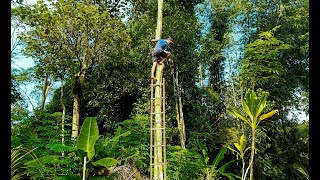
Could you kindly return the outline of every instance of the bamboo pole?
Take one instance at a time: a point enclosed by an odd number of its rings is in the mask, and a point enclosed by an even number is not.
[[[154,126],[155,130],[154,137],[154,179],[157,180],[163,180],[164,178],[163,160],[162,135],[162,126],[161,122],[163,122],[163,118],[162,114],[161,114],[164,109],[162,109],[162,88],[161,84],[163,83],[162,80],[163,71],[164,65],[157,64],[156,73],[156,77],[157,79],[155,89],[155,93],[154,110],[155,116],[154,121],[155,119]],[[158,9],[157,24],[156,35],[156,39],[160,39],[161,38],[162,30],[163,8],[163,0],[158,0]]]

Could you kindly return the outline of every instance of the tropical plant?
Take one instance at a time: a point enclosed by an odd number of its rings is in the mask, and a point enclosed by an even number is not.
[[[33,159],[35,159],[37,158],[33,152],[34,149],[30,150],[28,150],[22,147],[22,145],[19,146],[11,149],[11,180],[17,180],[22,179],[23,176],[27,174],[27,173],[24,166],[22,165],[24,164],[23,159],[27,154],[31,155]]]
[[[228,180],[233,180],[236,178],[240,179],[240,177],[232,173],[228,173],[224,171],[234,163],[238,161],[239,160],[234,160],[230,161],[219,167],[218,166],[219,163],[224,159],[224,155],[227,151],[228,148],[224,146],[225,147],[222,147],[218,154],[216,156],[211,165],[209,165],[209,158],[206,151],[205,147],[199,140],[198,144],[200,147],[203,155],[202,162],[205,165],[200,176],[201,179],[210,180],[214,179],[218,179],[219,175],[225,176],[226,177],[230,179]]]
[[[303,175],[303,178],[309,180],[309,174],[306,168],[303,167],[297,164],[295,164],[293,165],[295,169],[299,172],[302,177]]]
[[[251,157],[248,168],[250,167],[250,180],[254,179],[253,178],[253,163],[255,151],[255,146],[256,130],[260,122],[272,116],[279,111],[277,109],[261,115],[262,112],[266,105],[269,92],[262,92],[262,94],[259,98],[254,91],[255,90],[248,89],[245,96],[246,96],[245,101],[242,97],[241,100],[242,109],[239,109],[235,107],[228,106],[227,108],[227,112],[236,117],[240,119],[246,123],[251,127],[252,133],[252,134]],[[245,172],[244,178],[245,180],[248,169],[247,168],[246,174]]]
[[[245,152],[251,148],[249,147],[247,147],[246,144],[246,139],[244,134],[242,134],[238,142],[234,143],[234,145],[236,149],[233,148],[229,146],[227,148],[236,153],[237,157],[238,160],[239,156],[242,161],[242,174],[241,179],[244,180],[244,176],[245,162],[244,160]]]
[[[92,159],[95,154],[95,150],[94,146],[96,142],[99,137],[99,131],[96,119],[92,117],[87,117],[89,118],[86,118],[81,128],[79,137],[78,138],[76,148],[80,150],[82,150],[87,153],[84,157],[83,166],[83,180],[87,179],[88,175],[86,166]],[[111,158],[104,158],[91,163],[95,166],[101,165],[107,168],[111,166],[115,165],[119,162],[115,159]],[[87,163],[87,159],[88,157],[88,161]]]

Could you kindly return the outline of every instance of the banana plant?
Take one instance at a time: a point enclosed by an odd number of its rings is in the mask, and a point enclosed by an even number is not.
[[[94,149],[95,144],[99,137],[99,131],[97,123],[96,118],[92,117],[87,117],[84,122],[82,126],[76,143],[76,147],[64,145],[62,144],[51,144],[47,146],[52,150],[59,151],[70,151],[68,152],[75,151],[81,157],[84,151],[85,155],[83,158],[84,161],[83,166],[83,171],[82,178],[83,180],[87,178],[88,174],[87,169],[87,164],[89,163],[95,166],[103,166],[106,168],[117,165],[118,163],[117,159],[107,157],[105,158],[100,159],[94,162],[92,162],[93,157],[96,155],[95,148]],[[128,132],[121,133],[121,128],[119,127],[115,136],[115,137],[111,138],[107,138],[105,144],[102,146],[107,146],[110,151],[114,151],[115,146],[118,142],[120,137],[128,136],[131,132],[127,131]]]
[[[278,110],[277,109],[261,115],[262,112],[266,105],[269,92],[262,92],[262,94],[259,98],[254,91],[255,90],[248,89],[245,96],[245,101],[242,97],[241,99],[241,103],[242,109],[239,109],[235,107],[228,106],[227,108],[227,112],[236,117],[240,119],[246,123],[251,127],[252,131],[251,157],[249,165],[250,171],[250,180],[254,179],[253,178],[253,163],[255,151],[255,137],[256,129],[261,121],[266,119],[272,116],[278,112]],[[248,168],[245,174],[245,178],[248,171]]]
[[[81,128],[79,137],[78,138],[76,148],[82,150],[88,154],[84,156],[83,171],[83,180],[87,178],[86,168],[86,164],[91,161],[94,155],[95,155],[95,151],[94,146],[96,142],[99,137],[99,131],[96,119],[92,117],[87,117],[89,118],[86,118]],[[117,164],[119,162],[115,159],[111,158],[104,158],[97,161],[91,163],[96,166],[100,165],[105,167],[109,167]],[[87,162],[87,156],[88,158],[88,162]]]
[[[245,163],[244,158],[246,151],[250,149],[250,147],[247,147],[246,143],[246,139],[244,134],[242,134],[238,142],[234,143],[234,145],[236,149],[233,148],[229,146],[227,148],[236,153],[237,157],[238,160],[239,158],[239,156],[242,161],[242,174],[241,179],[244,180],[244,175]]]

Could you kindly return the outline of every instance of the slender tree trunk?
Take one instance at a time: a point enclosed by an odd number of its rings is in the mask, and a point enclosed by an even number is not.
[[[60,98],[62,109],[62,115],[61,119],[62,133],[61,131],[62,140],[61,138],[62,145],[65,145],[65,137],[64,133],[65,129],[64,128],[65,122],[65,118],[66,108],[64,102],[64,92],[63,85],[64,87],[64,83],[63,80],[64,82],[63,78],[61,82],[62,83],[61,88],[61,94]],[[62,156],[64,156],[64,150],[62,153]]]
[[[244,180],[245,166],[245,162],[243,157],[242,160],[242,173],[241,180]]]
[[[51,85],[51,83],[53,80],[54,79],[49,80],[49,75],[46,75],[44,82],[43,88],[42,91],[42,98],[40,112],[40,117],[41,119],[43,114],[45,103],[47,96],[48,93]]]
[[[185,149],[186,136],[185,132],[185,128],[183,112],[183,106],[182,101],[180,88],[178,80],[178,71],[176,71],[175,75],[173,79],[174,79],[174,90],[176,105],[176,119],[178,124],[178,128],[180,136],[180,142],[181,148]]]
[[[181,146],[184,150],[185,148],[186,136],[185,129],[184,118],[183,114],[183,110],[182,99],[180,95],[179,97],[179,108],[180,120],[179,118],[180,124],[180,136]]]
[[[202,91],[203,87],[203,65],[200,61],[199,66],[199,87]],[[204,98],[205,97],[201,96],[201,104],[204,104]],[[199,114],[202,115],[202,109],[200,109]]]
[[[163,11],[163,0],[158,0],[158,7],[157,22],[156,37],[156,39],[160,39],[162,34],[162,27]]]
[[[250,168],[250,180],[253,180],[253,163],[255,151],[255,130],[256,129],[252,128],[252,145],[251,149],[252,147],[251,153]]]
[[[199,65],[199,87],[202,88],[203,86],[203,75],[202,70],[203,72],[203,66],[201,62]]]
[[[46,75],[45,78],[43,87],[42,92],[42,100],[40,112],[40,116],[42,117],[44,106],[46,98],[46,94],[48,87],[49,82],[48,81],[48,75]]]

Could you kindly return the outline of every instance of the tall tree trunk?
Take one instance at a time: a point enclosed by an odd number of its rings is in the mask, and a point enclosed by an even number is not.
[[[183,112],[183,107],[181,95],[181,92],[178,80],[178,72],[176,69],[175,76],[173,76],[174,86],[175,101],[176,105],[176,119],[178,124],[178,128],[180,137],[180,142],[181,148],[185,149],[186,136],[185,132],[185,128]]]
[[[185,149],[186,135],[185,130],[185,126],[183,113],[183,109],[182,100],[181,96],[179,96],[179,108],[180,120],[179,118],[180,122],[180,140],[181,146],[184,150]]]
[[[62,130],[61,134],[62,140],[61,138],[62,145],[65,145],[65,136],[64,131],[65,131],[64,127],[65,123],[65,118],[66,108],[64,102],[64,88],[63,90],[64,82],[63,83],[64,79],[62,79],[61,82],[62,86],[61,84],[61,94],[60,98],[62,109],[62,113],[61,122]],[[64,152],[62,152],[62,156],[64,156]]]
[[[155,89],[155,105],[154,103],[155,109],[154,107],[155,113],[155,128],[162,128],[161,122],[163,122],[162,115],[163,114],[159,114],[164,111],[161,98],[162,96],[162,87],[161,85],[164,65],[157,64],[156,73],[156,77],[157,79]],[[163,161],[163,155],[162,148],[161,146],[155,146],[158,145],[163,145],[162,141],[163,141],[162,133],[161,129],[159,129],[155,131],[154,144],[154,162],[157,163],[162,163]],[[156,35],[156,39],[161,39],[162,29],[163,6],[163,0],[158,0],[158,9],[157,24]],[[163,180],[164,178],[164,167],[161,165],[155,165],[154,168],[154,179],[157,180]]]
[[[78,136],[79,127],[80,111],[80,99],[82,92],[82,88],[84,83],[87,66],[87,64],[84,60],[84,62],[82,65],[81,71],[76,75],[76,77],[73,94],[74,101],[73,106],[73,111],[72,130],[72,139],[75,140]]]
[[[162,34],[162,27],[163,11],[163,0],[158,0],[158,7],[157,22],[156,37],[156,39],[160,39]]]
[[[78,136],[79,123],[80,113],[80,99],[79,94],[74,94],[73,97],[74,97],[73,108],[73,112],[72,129],[72,139],[75,140]]]

